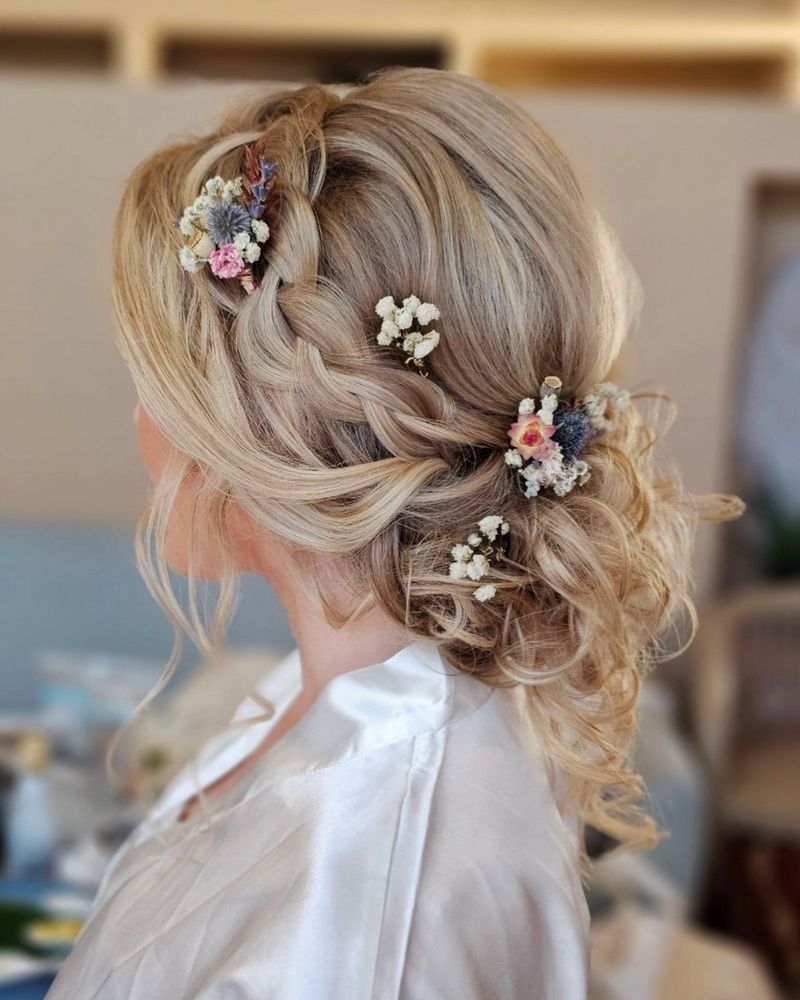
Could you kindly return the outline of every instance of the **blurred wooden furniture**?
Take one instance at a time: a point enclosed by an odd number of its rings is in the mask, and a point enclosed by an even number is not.
[[[717,827],[712,862],[714,873],[710,903],[722,928],[754,945],[769,960],[787,988],[800,991],[800,670],[800,584],[765,585],[737,593],[704,617],[699,637],[693,700],[695,730],[711,773]]]
[[[695,733],[707,763],[716,792],[719,822],[725,829],[750,830],[800,840],[800,585],[764,586],[740,592],[713,610],[706,611],[698,638],[692,700]]]
[[[652,0],[576,0],[568,5],[551,0],[500,0],[489,6],[476,0],[410,0],[401,8],[358,0],[291,2],[284,0],[240,0],[235,4],[212,3],[208,0],[140,0],[135,4],[102,0],[4,0],[0,12],[0,63],[89,66],[127,79],[146,80],[177,74],[295,79],[343,75],[389,63],[431,64],[456,69],[506,86],[611,87],[772,94],[800,102],[800,7],[797,0]]]

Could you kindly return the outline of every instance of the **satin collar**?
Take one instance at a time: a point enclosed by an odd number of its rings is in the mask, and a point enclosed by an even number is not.
[[[291,776],[332,765],[343,759],[375,751],[385,745],[438,729],[481,705],[493,690],[477,679],[446,665],[434,644],[418,642],[405,647],[385,661],[339,674],[326,683],[305,715],[246,771],[227,794],[220,796],[220,804],[246,797],[259,789]],[[298,650],[294,650],[269,671],[255,691],[276,706],[274,719],[226,730],[205,748],[195,765],[186,768],[167,789],[151,816],[159,817],[179,806],[190,795],[229,770],[259,744],[301,686],[301,665]],[[264,712],[257,698],[250,697],[238,708],[233,721],[244,722]]]

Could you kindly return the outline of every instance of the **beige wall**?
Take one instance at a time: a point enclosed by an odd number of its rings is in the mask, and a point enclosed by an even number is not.
[[[132,164],[167,137],[210,121],[235,88],[195,84],[149,89],[100,83],[0,80],[0,206],[0,304],[2,308],[0,383],[0,516],[129,522],[135,517],[144,496],[144,481],[135,457],[130,422],[133,394],[113,343],[113,325],[108,295],[111,220],[122,180]],[[668,386],[681,409],[672,444],[693,489],[729,487],[725,454],[725,428],[733,398],[735,350],[753,267],[754,185],[770,178],[800,184],[800,112],[767,105],[547,96],[525,102],[575,158],[586,181],[616,225],[646,288],[643,326],[629,354],[626,383]],[[701,584],[710,580],[712,534],[703,534],[698,568]],[[793,245],[783,232],[781,247]]]

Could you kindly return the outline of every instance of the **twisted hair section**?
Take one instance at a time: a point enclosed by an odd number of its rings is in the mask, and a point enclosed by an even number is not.
[[[434,641],[448,662],[494,685],[520,685],[550,760],[567,775],[570,795],[585,819],[630,847],[651,844],[656,830],[640,805],[641,783],[628,764],[637,692],[644,672],[677,621],[693,622],[688,559],[697,518],[722,519],[737,512],[724,498],[692,498],[654,456],[665,407],[659,399],[639,398],[589,450],[592,478],[565,497],[524,498],[504,464],[505,432],[519,400],[535,391],[546,374],[558,372],[567,395],[582,395],[607,376],[638,313],[638,284],[607,225],[587,202],[564,154],[520,108],[477,82],[451,73],[394,69],[344,92],[316,86],[239,103],[213,132],[169,147],[142,163],[128,182],[116,224],[115,292],[122,344],[143,404],[186,460],[181,475],[203,475],[208,502],[203,531],[220,552],[224,594],[210,631],[192,601],[184,612],[169,591],[163,544],[176,477],[159,482],[142,521],[141,560],[144,575],[176,625],[204,648],[221,638],[234,599],[233,572],[226,562],[225,506],[234,501],[313,566],[313,554],[336,553],[353,597],[352,606],[328,608],[343,619],[376,604],[412,637]],[[173,220],[213,173],[232,178],[241,172],[245,148],[253,143],[279,166],[263,279],[255,293],[179,268]],[[439,306],[441,337],[426,380],[377,345],[374,305],[383,296],[413,293]],[[481,605],[467,582],[447,576],[450,547],[494,510],[510,522],[508,551],[491,567],[497,597]]]

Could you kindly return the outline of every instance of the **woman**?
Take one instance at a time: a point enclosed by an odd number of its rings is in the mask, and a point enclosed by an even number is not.
[[[106,875],[91,917],[49,996],[61,998],[414,998],[525,998],[576,1000],[587,993],[587,913],[580,882],[585,824],[633,848],[655,839],[628,756],[638,684],[656,639],[687,603],[688,541],[698,505],[652,467],[653,428],[623,391],[604,381],[636,316],[637,286],[606,225],[588,205],[563,154],[522,110],[473,80],[434,71],[396,69],[342,94],[317,85],[241,105],[212,133],[163,150],[139,167],[128,184],[117,221],[115,287],[122,345],[140,396],[137,418],[142,454],[155,483],[139,553],[145,576],[175,623],[205,649],[222,639],[238,572],[258,572],[272,584],[284,605],[298,646],[273,677],[298,673],[301,687],[269,724],[242,740],[196,795],[180,784],[123,847]],[[222,597],[212,622],[204,626],[192,585],[186,612],[169,592],[168,565],[194,579],[219,579]]]

